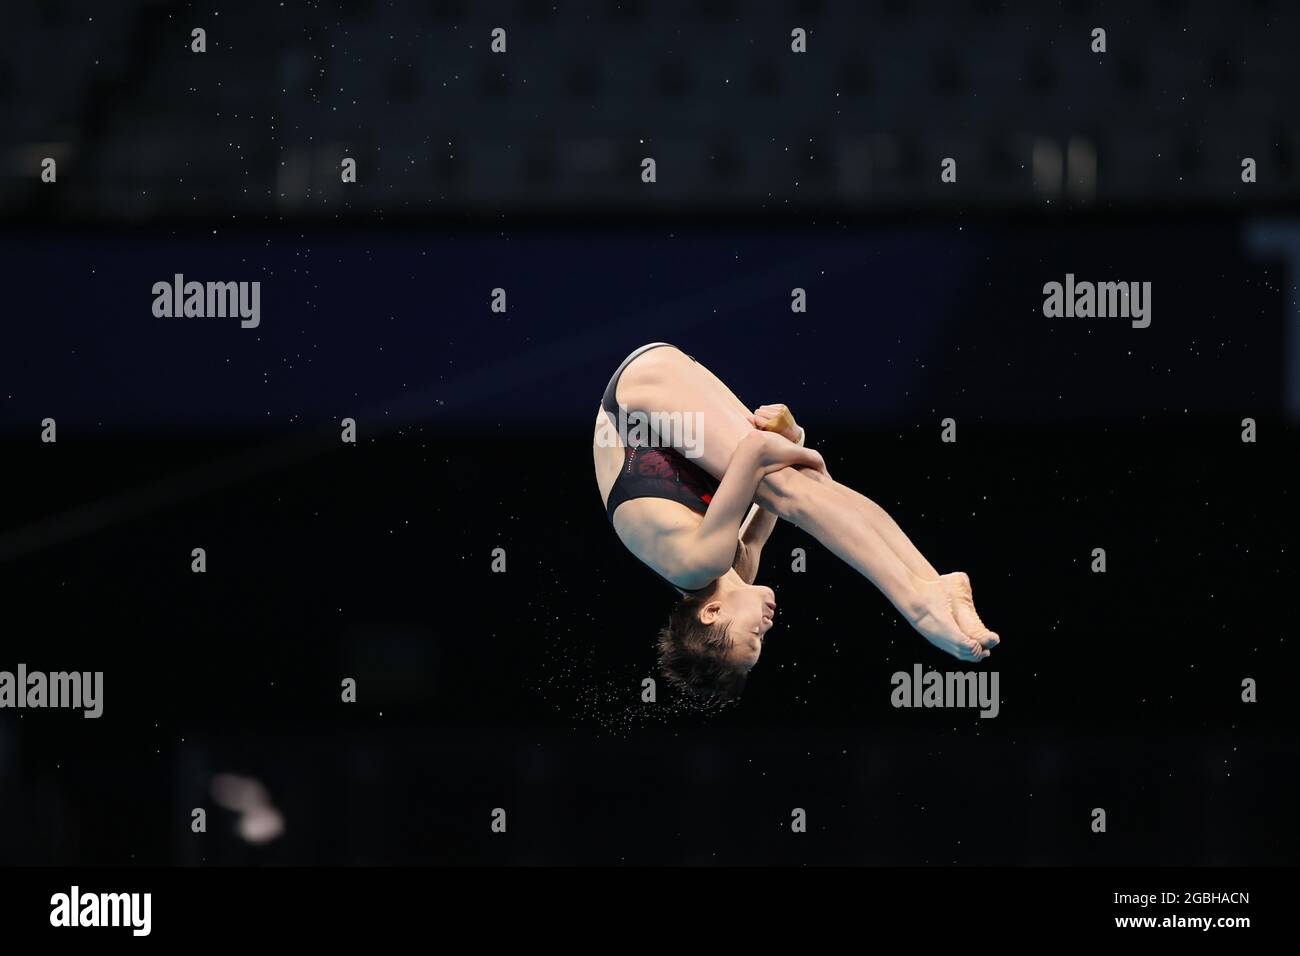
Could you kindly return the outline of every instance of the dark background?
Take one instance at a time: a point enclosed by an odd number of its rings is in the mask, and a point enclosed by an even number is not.
[[[1296,222],[1295,12],[1286,4],[954,4],[945,13],[891,1],[852,9],[842,4],[324,4],[260,10],[144,3],[19,6],[0,51],[0,97],[7,97],[0,259],[8,306],[0,340],[0,669],[104,670],[106,712],[0,711],[0,858],[9,863],[774,863],[1257,864],[1295,861],[1296,718],[1290,695],[1294,661],[1296,275],[1253,237]],[[837,477],[886,506],[938,568],[971,573],[983,617],[999,632],[1000,716],[891,708],[891,673],[953,664],[911,631],[876,590],[788,526],[772,535],[761,578],[781,593],[782,618],[739,706],[704,714],[663,692],[654,706],[638,700],[672,596],[609,531],[590,470],[590,428],[604,381],[628,350],[663,338],[701,359],[748,403],[789,402]],[[151,286],[178,271],[195,280],[261,280],[263,320],[153,318]],[[1042,317],[1042,284],[1077,278],[1153,282],[1153,323]],[[285,834],[265,847],[242,843],[208,792],[219,771],[257,777],[285,816]],[[511,30],[507,69],[482,49],[497,20]],[[39,52],[59,48],[69,76],[41,85]],[[51,142],[64,151],[56,186],[35,179]],[[360,157],[355,194],[336,181],[339,155]],[[636,178],[644,154],[661,156],[658,193]],[[206,59],[187,53],[190,24],[210,26]],[[812,28],[806,60],[788,53],[789,27]],[[960,156],[959,184],[939,187],[938,158]],[[1095,182],[1050,158],[1094,155]],[[1087,54],[1093,24],[1108,26],[1113,53]],[[1240,183],[1239,156],[1258,155],[1260,183]],[[358,419],[358,446],[337,441],[342,417]],[[808,289],[809,313],[790,314],[791,287]],[[809,833],[790,834],[791,808],[808,810]],[[1260,681],[1259,704],[1240,702],[1242,678]],[[195,806],[209,808],[209,833],[189,832]],[[358,703],[339,702],[341,678],[358,679]],[[190,573],[191,548],[207,548],[208,573]],[[490,833],[492,808],[508,810],[509,833]],[[58,419],[58,444],[38,440],[45,416]],[[1092,808],[1108,810],[1108,833],[1089,832]],[[808,572],[790,572],[793,547],[809,549]],[[957,419],[958,443],[939,442],[942,418]],[[1107,574],[1089,572],[1092,548],[1107,549]],[[487,308],[495,286],[509,293],[506,315]],[[1259,422],[1259,442],[1240,442],[1242,418]],[[494,547],[507,549],[508,573],[489,572]]]

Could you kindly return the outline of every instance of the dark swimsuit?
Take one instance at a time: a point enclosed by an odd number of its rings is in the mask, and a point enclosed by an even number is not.
[[[607,503],[607,515],[612,524],[615,509],[625,501],[648,497],[665,498],[682,504],[699,514],[704,515],[720,483],[696,464],[674,449],[629,445],[625,450],[624,465],[610,491]],[[619,428],[619,407],[616,395],[616,389],[622,373],[633,360],[648,350],[670,344],[660,342],[642,346],[630,354],[615,371],[606,388],[602,400],[602,407],[620,437],[634,437]],[[690,595],[707,589],[690,590],[668,582],[671,586]],[[740,541],[737,541],[737,558],[740,552]]]

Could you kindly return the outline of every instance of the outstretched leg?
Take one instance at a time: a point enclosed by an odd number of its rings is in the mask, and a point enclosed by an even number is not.
[[[962,631],[986,648],[996,646],[1000,641],[1000,637],[983,623],[974,607],[972,589],[968,575],[961,571],[942,575],[938,573],[892,518],[880,505],[853,489],[834,481],[820,471],[804,470],[807,476],[848,497],[854,506],[860,509],[875,530],[913,574],[925,581],[940,580],[948,594],[953,615]]]
[[[876,532],[914,575],[926,581],[945,580],[951,593],[960,590],[960,583],[954,575],[941,575],[915,546],[890,515],[874,501],[852,489],[836,482],[820,472],[805,470],[810,477],[830,482],[833,488],[850,496],[859,507]],[[722,402],[743,417],[750,415],[750,409],[715,375],[705,366],[693,362],[690,371],[701,375],[707,384],[711,384]],[[969,594],[969,579],[965,577],[965,592]]]
[[[872,581],[919,632],[938,647],[962,659],[977,660],[989,654],[987,649],[962,631],[953,614],[951,600],[940,577],[900,530],[896,533],[906,542],[902,558],[876,527],[869,512],[841,486],[818,473],[816,478],[797,469],[786,469],[767,476],[760,485],[755,500],[770,511],[804,529],[829,550]],[[717,479],[721,479],[739,442],[752,431],[746,407],[713,375],[675,348],[659,348],[643,354],[621,377],[616,398],[627,410],[696,416],[703,432],[693,448],[680,448]]]
[[[955,603],[943,578],[926,579],[912,572],[871,525],[860,508],[843,491],[847,489],[817,473],[791,468],[770,474],[760,486],[756,499],[764,507],[814,536],[820,543],[874,583],[921,634],[935,646],[963,660],[979,660],[987,657],[993,644],[984,644],[963,630],[955,615]]]

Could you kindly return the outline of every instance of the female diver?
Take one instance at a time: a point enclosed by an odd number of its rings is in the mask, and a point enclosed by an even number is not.
[[[779,517],[801,528],[871,581],[930,643],[963,661],[981,661],[1000,641],[975,612],[969,578],[962,572],[940,575],[880,506],[831,478],[819,453],[804,446],[804,433],[782,405],[765,405],[751,412],[717,377],[695,360],[668,343],[650,343],[629,354],[608,382],[595,423],[593,450],[597,482],[611,525],[622,543],[682,595],[658,641],[660,668],[672,684],[702,697],[737,698],[776,617],[776,594],[755,582],[762,547]]]

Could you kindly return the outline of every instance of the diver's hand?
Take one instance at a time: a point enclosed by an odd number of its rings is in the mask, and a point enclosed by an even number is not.
[[[810,468],[825,473],[826,465],[820,453],[812,449],[795,444],[779,433],[757,430],[746,437],[743,441],[754,449],[760,467],[764,475],[789,467],[801,467]]]
[[[793,414],[785,404],[768,404],[755,409],[753,413],[747,417],[750,422],[756,429],[766,430],[773,421],[784,417],[788,423],[775,431],[783,436],[793,443],[800,445],[804,444],[804,430],[795,422]]]

